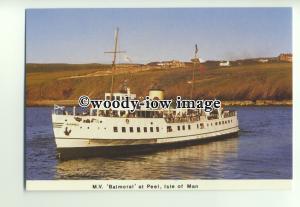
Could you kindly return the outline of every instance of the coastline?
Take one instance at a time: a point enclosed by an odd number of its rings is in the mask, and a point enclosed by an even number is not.
[[[223,106],[292,106],[294,101],[290,100],[258,100],[254,101],[248,100],[239,100],[233,101],[221,101]],[[30,100],[32,101],[27,101],[26,106],[27,107],[52,107],[55,103],[56,105],[73,106],[77,106],[78,104],[78,100]]]

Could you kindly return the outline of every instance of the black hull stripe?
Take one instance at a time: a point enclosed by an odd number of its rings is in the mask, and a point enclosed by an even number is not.
[[[116,146],[108,146],[86,147],[60,148],[57,148],[57,157],[62,160],[74,159],[92,157],[109,157],[129,155],[135,155],[139,154],[150,153],[163,150],[175,148],[180,148],[184,147],[198,144],[211,142],[229,138],[238,138],[238,132],[232,132],[232,133],[199,139],[187,140],[169,143],[145,144],[134,145]]]

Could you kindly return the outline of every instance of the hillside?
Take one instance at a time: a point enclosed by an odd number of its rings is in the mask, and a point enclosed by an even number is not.
[[[209,68],[202,72],[197,68],[195,75],[195,98],[218,98],[222,100],[292,100],[292,65],[289,63],[278,63],[255,64],[222,68]],[[27,105],[49,105],[56,101],[63,100],[73,103],[79,96],[84,94],[94,98],[103,98],[105,92],[109,92],[110,86],[110,66],[97,64],[79,65],[67,65],[59,66],[43,64],[28,64],[26,67],[26,101]],[[125,80],[133,93],[135,93],[139,96],[143,96],[147,95],[147,91],[155,84],[166,91],[166,97],[174,97],[178,95],[185,97],[190,96],[192,69],[188,68],[165,69],[137,66],[128,67],[121,67],[116,71],[115,84],[115,90],[119,89]]]

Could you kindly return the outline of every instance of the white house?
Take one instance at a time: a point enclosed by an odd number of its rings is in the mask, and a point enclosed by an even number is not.
[[[258,62],[262,63],[266,63],[270,60],[266,59],[259,59]]]
[[[219,66],[224,67],[229,67],[230,66],[230,62],[228,61],[223,62],[223,61],[219,63]]]

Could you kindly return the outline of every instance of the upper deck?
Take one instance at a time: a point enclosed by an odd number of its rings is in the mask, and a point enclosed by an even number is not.
[[[54,107],[53,113],[59,115],[57,114],[67,115],[71,114],[74,116],[90,116],[105,117],[128,118],[163,118],[167,123],[171,123],[194,122],[204,120],[210,120],[224,118],[232,117],[237,115],[235,111],[225,110],[221,108],[215,109],[211,112],[206,112],[202,109],[195,109],[177,108],[171,107],[167,109],[160,108],[156,109],[150,109],[143,106],[139,106],[133,113],[128,109],[107,109],[85,108],[79,108],[79,110],[74,107],[72,113],[69,109],[58,107]],[[129,100],[136,99],[136,94],[132,94],[129,88],[125,88],[127,89],[116,93],[105,93],[105,100],[117,100],[119,101],[124,100],[128,97]],[[164,95],[163,90],[155,89],[151,89],[148,96],[152,99],[163,99]]]

